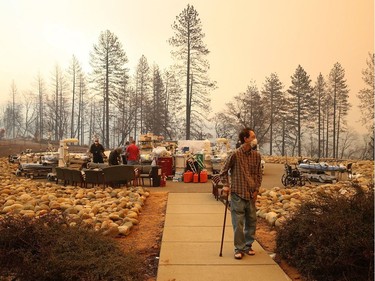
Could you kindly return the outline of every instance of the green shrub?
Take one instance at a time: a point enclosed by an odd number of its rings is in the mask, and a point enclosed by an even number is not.
[[[313,202],[308,202],[302,205],[298,211],[286,221],[282,228],[278,231],[276,239],[276,251],[279,256],[298,269],[307,280],[337,281],[357,280],[374,280],[374,193],[372,189],[369,193],[360,193],[348,199],[342,196],[322,197]]]
[[[36,219],[17,216],[8,216],[0,219],[0,280],[18,280],[25,281],[32,280],[45,281],[49,280],[53,281],[82,280],[141,280],[140,273],[141,263],[135,254],[122,252],[113,239],[106,237],[84,225],[69,226],[69,222],[65,218],[55,215],[49,215]]]

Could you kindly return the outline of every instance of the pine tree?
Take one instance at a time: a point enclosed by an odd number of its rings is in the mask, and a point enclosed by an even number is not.
[[[284,94],[282,90],[283,88],[283,84],[279,79],[277,73],[272,73],[268,78],[267,76],[262,90],[263,98],[267,108],[269,108],[269,127],[270,125],[269,134],[269,144],[270,142],[269,154],[272,155],[273,153],[273,144],[274,134],[273,136],[275,126],[279,125],[282,118],[283,107],[285,103],[285,99]]]
[[[81,144],[84,144],[85,136],[85,125],[86,118],[85,109],[87,108],[87,104],[84,101],[88,98],[88,94],[86,78],[83,72],[80,72],[78,78],[78,103],[77,124],[77,137],[80,141]]]
[[[362,79],[367,87],[361,89],[357,95],[360,101],[359,107],[361,111],[362,120],[362,124],[364,124],[369,131],[369,134],[368,148],[364,154],[364,158],[374,159],[374,103],[375,83],[374,66],[375,54],[369,53],[369,57],[366,61],[367,68],[362,70]]]
[[[198,13],[193,6],[189,5],[177,16],[172,28],[175,33],[169,40],[170,45],[178,49],[171,52],[177,60],[182,74],[185,76],[186,84],[186,132],[186,139],[190,139],[191,135],[191,126],[194,122],[200,122],[207,115],[207,111],[210,110],[208,106],[210,102],[209,94],[209,90],[215,87],[214,83],[210,82],[207,76],[207,72],[209,68],[209,63],[203,58],[209,54],[209,51],[203,42],[204,34],[202,31],[202,25]],[[204,110],[204,114],[198,110]]]
[[[131,85],[129,76],[126,70],[123,74],[119,89],[114,96],[113,100],[116,113],[113,118],[116,125],[113,131],[115,136],[114,142],[114,146],[124,145],[126,139],[130,139],[129,138],[134,128],[135,112],[137,108],[136,105],[135,95],[136,95],[135,91]]]
[[[312,90],[310,84],[311,80],[303,68],[299,65],[296,70],[293,76],[291,77],[292,81],[292,85],[289,87],[288,92],[290,95],[289,101],[290,107],[290,111],[292,119],[292,124],[296,127],[297,131],[297,138],[298,156],[302,157],[302,144],[301,140],[302,136],[302,125],[308,120],[309,116],[309,110],[312,102],[311,97],[311,92]]]
[[[365,84],[365,88],[360,90],[357,96],[360,101],[359,107],[361,111],[362,121],[363,124],[373,132],[374,126],[374,103],[375,83],[374,66],[375,54],[368,53],[369,57],[366,61],[367,68],[362,70],[362,79]]]
[[[43,140],[44,134],[44,126],[45,128],[44,120],[45,118],[44,113],[45,101],[47,93],[45,86],[45,83],[43,79],[40,74],[36,77],[37,83],[37,105],[36,103],[37,113],[36,120],[34,128],[34,138],[39,141]]]
[[[326,86],[327,87],[325,80],[322,74],[320,73],[317,78],[313,91],[313,97],[317,102],[317,111],[318,117],[317,115],[318,133],[318,158],[319,158],[323,155],[324,155],[322,150],[324,146],[322,148],[322,136],[324,136],[324,129],[323,106],[323,102],[327,92]]]
[[[52,137],[56,141],[60,140],[68,135],[67,129],[68,119],[68,107],[69,107],[67,95],[68,90],[67,85],[66,78],[60,66],[56,64],[53,75],[52,86],[52,95],[49,97],[47,96],[45,104],[47,105],[45,113],[44,112],[45,116],[49,116],[51,118],[45,118],[45,127],[47,128],[51,139]]]
[[[164,119],[162,123],[163,123],[164,136],[168,139],[172,140],[182,138],[181,127],[179,124],[183,123],[182,119],[183,119],[181,112],[183,111],[183,103],[180,97],[181,97],[183,90],[178,82],[177,75],[170,69],[165,72],[163,76],[164,77],[165,91]]]
[[[134,138],[135,140],[138,133],[143,134],[148,133],[148,128],[146,128],[145,123],[147,118],[146,116],[148,113],[148,106],[150,102],[151,94],[151,82],[152,80],[150,72],[150,68],[146,56],[142,55],[139,61],[137,66],[135,79],[136,83],[135,94],[135,108],[134,133]]]
[[[334,66],[330,72],[329,77],[329,90],[333,99],[333,115],[332,126],[333,124],[332,133],[333,131],[332,140],[332,155],[334,158],[338,158],[339,144],[340,131],[343,130],[342,125],[345,125],[345,116],[347,116],[350,105],[348,101],[348,95],[349,91],[347,88],[345,76],[345,71],[342,67],[340,63],[336,62]]]
[[[152,100],[151,105],[152,107],[150,111],[151,122],[150,123],[152,127],[151,131],[155,133],[154,134],[159,136],[164,134],[163,126],[166,112],[165,108],[166,104],[165,102],[166,98],[165,93],[165,88],[161,73],[157,65],[154,65],[153,70]]]
[[[100,95],[101,93],[103,97],[102,120],[102,131],[103,143],[105,147],[109,148],[110,114],[110,105],[116,95],[121,87],[124,73],[126,70],[125,65],[128,61],[127,57],[124,51],[121,43],[116,35],[108,30],[100,33],[98,45],[94,45],[94,48],[90,55],[90,64],[93,70],[91,80],[94,85],[93,88],[97,90]]]
[[[11,87],[12,104],[11,109],[11,124],[12,138],[15,138],[16,136],[16,97],[18,93],[16,85],[14,81],[13,80]]]
[[[70,82],[71,82],[72,99],[71,100],[71,110],[70,131],[70,137],[73,138],[77,135],[76,134],[78,127],[75,127],[75,108],[77,96],[77,91],[79,80],[81,76],[82,69],[76,57],[73,55],[69,70],[68,72],[71,76]]]

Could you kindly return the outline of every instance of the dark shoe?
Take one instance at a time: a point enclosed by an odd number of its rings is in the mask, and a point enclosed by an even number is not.
[[[246,254],[251,256],[255,255],[256,252],[251,248],[253,247],[250,247],[246,252]]]
[[[234,258],[239,260],[243,258],[244,254],[241,252],[240,251],[236,251],[234,255]]]

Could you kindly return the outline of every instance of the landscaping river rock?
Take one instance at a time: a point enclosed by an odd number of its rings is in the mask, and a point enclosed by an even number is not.
[[[52,182],[36,181],[31,179],[16,177],[13,173],[16,166],[8,164],[6,159],[0,159],[0,214],[3,216],[7,214],[17,214],[32,217],[39,217],[49,213],[63,214],[67,217],[71,224],[83,223],[93,226],[96,230],[100,230],[104,235],[113,236],[124,236],[129,234],[132,227],[138,223],[138,217],[146,200],[150,193],[141,187],[117,188],[106,187],[82,188],[74,186],[63,186]]]
[[[283,187],[273,187],[271,190],[261,189],[257,199],[257,216],[264,218],[270,225],[278,227],[285,221],[287,217],[293,214],[303,202],[315,200],[324,195],[334,196],[338,195],[350,197],[359,192],[367,192],[370,188],[374,188],[374,163],[371,161],[354,161],[353,166],[353,171],[356,171],[351,179],[346,178],[346,179],[333,184],[307,184],[304,186],[296,186],[292,188]],[[282,158],[275,158],[268,157],[266,162],[280,163],[284,162],[277,162]],[[293,159],[296,164],[298,159]]]
[[[138,224],[138,218],[146,199],[150,194],[148,190],[141,187],[116,188],[106,187],[82,188],[74,186],[64,186],[51,182],[39,181],[15,176],[16,165],[9,163],[6,158],[0,158],[0,215],[15,214],[32,217],[39,217],[49,213],[64,214],[72,224],[82,223],[90,225],[105,235],[114,237],[128,235],[134,225]],[[359,161],[354,164],[360,176],[350,180],[344,180],[334,184],[326,184],[322,185],[308,184],[302,187],[287,188],[283,187],[274,187],[270,190],[261,189],[257,203],[257,215],[267,220],[270,225],[279,226],[304,202],[314,200],[322,194],[352,196],[357,192],[366,191],[373,187],[373,176],[374,166],[372,161]]]

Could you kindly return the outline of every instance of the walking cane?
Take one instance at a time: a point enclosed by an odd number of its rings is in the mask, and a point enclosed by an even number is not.
[[[224,216],[223,228],[222,233],[221,245],[220,252],[219,256],[222,257],[222,253],[224,238],[225,229],[226,219],[228,204],[229,191],[226,195],[225,209]]]

